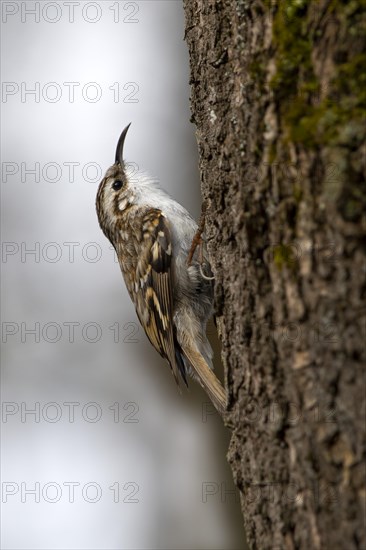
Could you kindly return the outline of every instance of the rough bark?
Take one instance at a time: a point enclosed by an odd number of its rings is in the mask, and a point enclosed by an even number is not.
[[[365,58],[362,35],[365,29],[364,2],[288,0],[278,2],[238,0],[185,0],[186,36],[190,54],[192,121],[196,124],[203,198],[207,204],[206,233],[215,276],[216,308],[229,401],[227,421],[233,433],[228,456],[241,497],[244,521],[249,547],[261,549],[366,549],[364,517],[365,501],[365,381],[362,367],[365,357],[365,249],[362,241],[365,231],[364,143],[365,133]]]

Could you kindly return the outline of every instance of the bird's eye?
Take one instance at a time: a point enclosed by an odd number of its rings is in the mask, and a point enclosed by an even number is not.
[[[117,180],[112,184],[112,188],[116,191],[120,190],[121,189],[123,185],[122,181],[118,180]]]

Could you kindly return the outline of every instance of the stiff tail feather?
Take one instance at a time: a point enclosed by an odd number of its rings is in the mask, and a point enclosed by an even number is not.
[[[199,380],[202,387],[208,394],[215,407],[222,417],[226,409],[226,394],[224,389],[220,382],[208,365],[202,355],[197,351],[188,347],[183,347],[182,350],[183,354],[187,358]]]

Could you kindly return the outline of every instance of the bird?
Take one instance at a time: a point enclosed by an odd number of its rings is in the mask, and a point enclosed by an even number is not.
[[[117,144],[114,163],[106,172],[98,188],[96,199],[96,210],[100,227],[115,249],[122,274],[130,297],[135,307],[138,318],[151,344],[169,364],[179,390],[183,384],[188,387],[188,375],[197,380],[207,393],[219,413],[223,415],[226,409],[226,394],[222,385],[213,372],[212,362],[213,352],[206,335],[207,322],[213,315],[213,277],[204,239],[197,235],[198,226],[188,211],[161,188],[159,182],[143,171],[137,171],[123,159],[124,142],[131,122],[122,131]],[[198,244],[199,254],[194,250]]]

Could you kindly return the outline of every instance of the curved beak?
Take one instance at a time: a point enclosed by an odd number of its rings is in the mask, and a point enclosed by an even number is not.
[[[118,164],[118,162],[121,166],[123,163],[123,150],[125,138],[128,130],[131,124],[130,122],[124,129],[121,134],[117,145],[115,157],[115,163]]]

